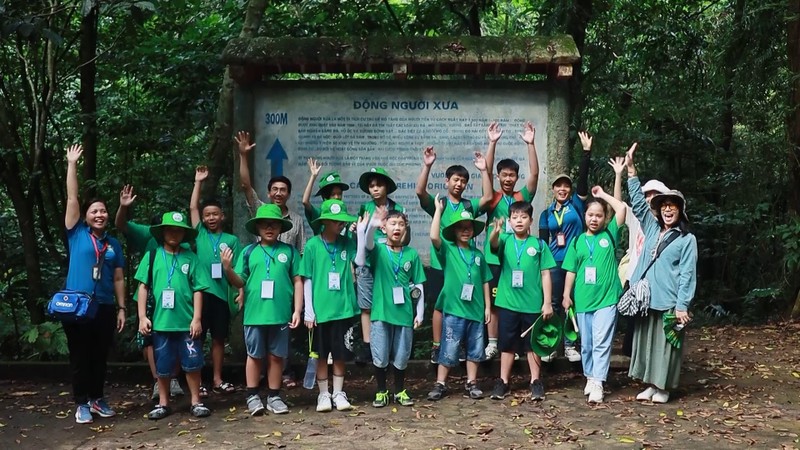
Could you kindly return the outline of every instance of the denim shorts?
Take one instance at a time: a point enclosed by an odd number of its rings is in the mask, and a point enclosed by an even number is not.
[[[374,278],[372,273],[369,268],[365,266],[356,267],[355,273],[356,273],[357,301],[359,308],[363,310],[368,310],[372,309],[372,299]]]
[[[289,327],[286,323],[281,325],[268,325],[244,326],[244,338],[247,355],[252,358],[257,359],[262,359],[266,357],[268,353],[280,358],[285,358],[288,356],[289,338]]]
[[[372,321],[370,329],[370,343],[373,365],[379,368],[386,368],[390,362],[397,370],[405,370],[411,354],[413,337],[413,331],[412,327],[396,325],[381,321]]]
[[[459,353],[462,343],[466,349],[466,361],[479,362],[483,360],[485,356],[484,349],[484,331],[485,327],[483,323],[451,315],[447,313],[443,314],[442,336],[438,364],[448,367],[454,367],[459,364]]]
[[[190,373],[199,371],[203,367],[204,361],[202,340],[191,338],[189,332],[182,332],[153,332],[153,345],[156,371],[158,378],[166,378],[174,376],[174,372],[177,360],[179,361],[184,372]]]

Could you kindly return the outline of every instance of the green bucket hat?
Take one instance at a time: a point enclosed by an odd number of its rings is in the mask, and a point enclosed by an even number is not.
[[[274,204],[264,204],[259,207],[254,217],[246,222],[245,227],[248,232],[255,235],[258,235],[256,224],[259,220],[273,220],[281,222],[281,229],[280,233],[283,233],[291,229],[293,225],[291,221],[284,219],[281,212],[280,207]]]
[[[396,184],[385,169],[381,167],[372,167],[369,171],[362,174],[359,179],[359,186],[362,191],[369,194],[369,185],[370,179],[376,176],[383,178],[387,188],[387,195],[393,193],[397,188]]]
[[[466,220],[472,222],[474,233],[473,238],[478,236],[483,230],[485,225],[484,222],[479,221],[474,218],[473,214],[465,210],[464,211],[452,213],[448,218],[447,225],[442,232],[442,236],[449,241],[454,242],[455,240],[455,225]]]
[[[336,171],[331,171],[323,175],[318,184],[319,188],[315,195],[316,196],[322,196],[322,191],[329,187],[338,186],[344,191],[349,190],[349,185],[345,183],[341,180],[340,174]]]
[[[570,341],[574,342],[578,340],[579,334],[579,330],[576,329],[573,323],[573,319],[575,315],[574,307],[571,306],[566,312],[566,314],[563,326],[563,333],[564,337]]]
[[[160,224],[150,226],[150,234],[155,238],[158,243],[163,243],[163,227],[169,226],[183,228],[186,230],[183,240],[184,243],[192,241],[196,238],[198,231],[190,226],[187,222],[187,216],[181,212],[173,211],[162,214],[162,219]]]
[[[312,223],[317,223],[323,220],[330,220],[349,223],[358,221],[357,217],[348,214],[346,206],[341,200],[333,199],[328,199],[323,202],[321,206],[321,212],[320,217],[313,221]]]
[[[541,357],[550,355],[557,347],[562,338],[562,322],[559,317],[554,315],[549,320],[544,320],[541,314],[534,324],[531,333],[530,342],[532,351]]]

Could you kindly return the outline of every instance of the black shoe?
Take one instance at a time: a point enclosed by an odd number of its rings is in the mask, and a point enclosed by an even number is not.
[[[504,383],[502,379],[498,378],[496,381],[492,392],[490,398],[496,400],[503,400],[506,396],[509,393],[510,389],[508,384]]]
[[[478,386],[477,381],[474,381],[465,383],[465,397],[472,399],[482,399],[484,395],[482,390]]]
[[[433,390],[429,392],[427,398],[428,400],[437,401],[441,399],[447,395],[448,391],[446,387],[443,383],[436,382],[434,385]]]
[[[530,384],[531,394],[531,399],[533,400],[540,401],[545,399],[545,394],[543,385],[540,379],[536,379]]]

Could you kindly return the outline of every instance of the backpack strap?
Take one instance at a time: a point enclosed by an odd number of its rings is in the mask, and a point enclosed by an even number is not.
[[[503,197],[503,193],[498,191],[495,191],[489,205],[490,210],[493,211],[497,206]]]
[[[250,274],[249,261],[250,256],[258,243],[252,243],[247,246],[244,251],[243,257],[244,261],[243,260],[244,266],[244,273],[247,278]]]
[[[155,259],[158,248],[149,251],[149,263],[148,270],[147,283],[146,287],[151,293],[153,290],[153,272]]]

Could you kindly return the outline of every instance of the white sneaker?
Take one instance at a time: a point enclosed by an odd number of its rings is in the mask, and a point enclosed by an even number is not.
[[[586,396],[590,395],[592,386],[594,382],[592,381],[594,380],[588,380],[588,378],[585,386],[583,390],[583,395]]]
[[[654,395],[659,391],[655,388],[651,386],[641,392],[636,396],[636,400],[639,401],[650,401],[652,400]]]
[[[352,405],[349,402],[346,393],[343,391],[339,391],[341,392],[334,393],[332,398],[335,406],[338,411],[343,411],[352,409]]]
[[[571,362],[580,362],[581,360],[581,354],[574,348],[576,347],[565,347],[564,353],[566,358]]]
[[[589,403],[602,403],[604,398],[603,386],[601,382],[593,381],[591,386],[589,395],[588,400]]]
[[[542,362],[547,363],[549,363],[555,360],[557,356],[557,354],[555,351],[550,354],[551,355],[543,356],[540,358]]]
[[[317,401],[317,405],[316,410],[318,412],[328,412],[332,410],[331,396],[328,392],[319,394]]]
[[[498,349],[497,344],[496,344],[491,343],[486,346],[485,351],[485,355],[487,360],[493,359],[493,358],[497,357],[499,353]]]
[[[657,388],[657,392],[652,395],[652,402],[657,403],[667,403],[669,399],[669,391],[658,389]]]

